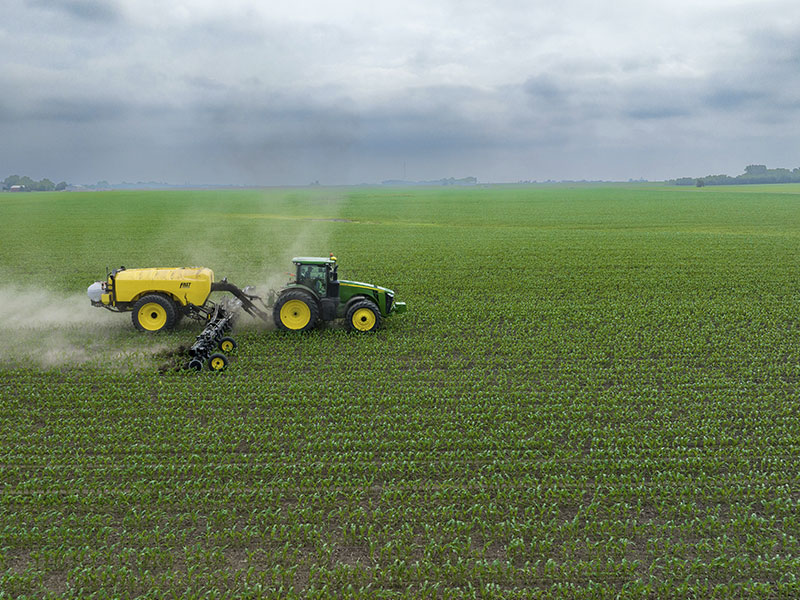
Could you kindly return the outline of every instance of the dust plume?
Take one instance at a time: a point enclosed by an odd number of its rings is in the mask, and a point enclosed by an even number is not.
[[[260,271],[256,278],[255,288],[257,293],[263,297],[266,302],[270,290],[278,291],[289,282],[294,280],[295,265],[290,261],[297,256],[329,256],[330,224],[318,220],[308,219],[301,222],[293,240],[280,254],[278,260],[262,262]],[[242,326],[247,326],[271,329],[275,327],[271,320],[266,324],[250,319],[242,319]]]
[[[263,261],[257,274],[252,282],[242,282],[242,286],[251,285],[255,288],[255,292],[266,304],[271,291],[277,292],[289,282],[294,280],[293,274],[296,266],[290,261],[296,256],[313,254],[311,243],[313,239],[314,248],[319,247],[321,238],[314,223],[308,222],[303,222],[292,243],[280,253],[280,258],[273,261]],[[258,303],[258,307],[265,311],[270,318],[266,321],[252,317],[243,312],[237,322],[237,328],[244,329],[273,330],[275,326],[272,320],[272,306],[265,307]]]
[[[240,221],[246,227],[249,234],[259,241],[258,246],[248,253],[252,257],[257,257],[252,266],[240,264],[240,270],[250,274],[232,277],[231,282],[241,287],[254,286],[256,294],[267,300],[270,290],[278,291],[293,279],[295,267],[291,261],[295,256],[326,256],[337,250],[330,246],[333,231],[345,220],[339,218],[342,207],[346,199],[346,192],[339,190],[286,190],[285,195],[278,196],[273,192],[265,194],[260,205],[247,207],[248,214],[242,214]],[[236,232],[234,228],[229,235],[220,236],[215,240],[192,240],[191,256],[238,256],[244,248],[235,249]],[[271,307],[265,311],[270,315],[267,323],[243,313],[237,322],[236,328],[265,330],[274,329]],[[208,252],[207,246],[221,243],[220,240],[229,240],[229,246]],[[216,276],[226,275],[225,264],[217,264],[214,269]],[[235,228],[237,221],[235,217],[231,222]]]
[[[0,365],[55,367],[86,364],[122,366],[130,367],[141,363],[147,357],[163,350],[170,345],[157,340],[141,340],[132,345],[129,332],[132,328],[129,316],[117,314],[91,306],[86,294],[63,295],[46,289],[8,285],[0,287],[0,346]]]

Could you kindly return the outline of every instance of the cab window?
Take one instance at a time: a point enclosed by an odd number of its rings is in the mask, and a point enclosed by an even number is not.
[[[322,265],[299,265],[298,268],[297,282],[312,289],[321,295],[325,295],[326,283],[326,278],[325,267]]]

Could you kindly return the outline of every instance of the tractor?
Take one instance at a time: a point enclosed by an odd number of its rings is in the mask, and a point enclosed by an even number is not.
[[[401,302],[395,302],[394,292],[390,289],[366,283],[338,279],[336,257],[329,258],[307,257],[297,257],[292,260],[296,268],[295,279],[279,292],[273,308],[273,321],[278,328],[288,331],[303,331],[311,329],[320,321],[325,322],[343,318],[346,326],[351,331],[366,332],[373,331],[380,327],[382,319],[396,312],[404,312],[406,305]]]
[[[269,291],[267,301],[255,294],[252,287],[240,288],[224,279],[215,283],[213,271],[204,267],[115,269],[107,274],[105,281],[94,282],[87,291],[92,305],[118,312],[131,312],[134,326],[140,331],[155,332],[171,329],[185,316],[207,324],[190,350],[193,359],[188,366],[200,369],[204,359],[212,370],[220,370],[227,366],[227,359],[221,354],[211,354],[216,347],[225,351],[234,350],[235,342],[227,334],[240,310],[266,321],[270,321],[269,308],[277,328],[284,331],[308,331],[320,323],[343,319],[348,330],[356,332],[372,332],[380,327],[383,319],[395,313],[406,312],[406,303],[395,301],[395,293],[390,289],[366,283],[339,279],[337,258],[331,257],[298,257],[291,259],[296,270],[288,284],[277,291]],[[210,301],[211,292],[228,292],[234,296],[218,303]]]

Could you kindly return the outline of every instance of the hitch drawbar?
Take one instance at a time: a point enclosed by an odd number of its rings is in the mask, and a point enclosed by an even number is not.
[[[268,313],[256,306],[255,301],[260,302],[265,309],[267,306],[261,298],[253,293],[253,286],[248,286],[243,289],[238,288],[237,286],[227,281],[227,278],[223,278],[220,282],[215,282],[211,284],[211,291],[225,291],[230,293],[238,299],[239,303],[236,309],[242,308],[249,314],[254,317],[260,318],[265,321],[269,322],[271,317]]]

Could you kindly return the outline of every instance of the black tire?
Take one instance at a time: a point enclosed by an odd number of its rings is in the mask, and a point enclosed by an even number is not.
[[[372,332],[377,330],[381,324],[381,317],[380,312],[376,304],[369,300],[364,299],[353,303],[347,310],[345,317],[346,323],[348,330],[360,333]]]
[[[208,357],[207,363],[209,370],[216,371],[223,371],[228,365],[228,358],[224,354],[218,353],[214,353]]]
[[[149,294],[142,297],[134,304],[133,309],[132,320],[134,325],[139,331],[150,332],[165,331],[174,327],[176,320],[177,309],[174,303],[171,299],[159,294]]]
[[[187,368],[193,370],[197,371],[201,371],[202,370],[203,362],[198,358],[194,358],[189,361]]]
[[[282,294],[278,299],[273,310],[273,319],[277,328],[286,331],[307,331],[315,327],[319,318],[319,310],[316,300],[307,293],[299,290],[290,290]]]
[[[225,353],[229,353],[236,349],[237,345],[236,341],[231,337],[227,336],[220,339],[218,346],[221,351]]]

